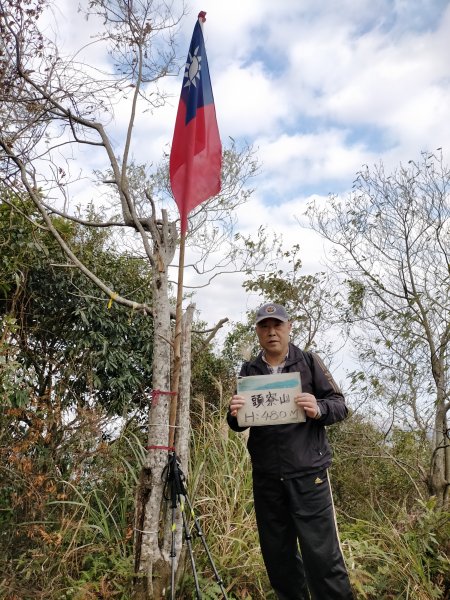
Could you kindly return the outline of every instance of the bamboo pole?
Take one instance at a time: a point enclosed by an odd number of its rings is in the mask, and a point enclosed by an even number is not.
[[[174,360],[172,381],[171,390],[172,392],[170,404],[169,421],[169,447],[174,447],[176,422],[181,366],[182,313],[183,285],[185,252],[186,230],[181,233],[180,243],[177,294],[174,342]]]

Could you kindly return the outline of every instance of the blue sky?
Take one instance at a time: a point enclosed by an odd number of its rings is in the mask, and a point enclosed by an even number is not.
[[[306,272],[322,269],[323,243],[312,231],[298,226],[307,203],[314,198],[325,201],[329,193],[347,194],[361,165],[383,163],[388,171],[419,157],[421,152],[442,147],[446,158],[450,150],[450,4],[440,0],[322,0],[196,0],[187,3],[189,14],[182,22],[179,42],[180,64],[184,62],[198,11],[207,12],[204,34],[220,132],[224,143],[229,137],[251,143],[256,147],[261,167],[259,176],[252,182],[255,192],[247,206],[238,210],[238,229],[243,233],[252,233],[262,224],[281,235],[287,244],[300,243]],[[163,85],[173,98],[161,109],[141,114],[135,128],[134,156],[138,162],[156,162],[170,147],[183,74],[181,69],[179,76],[168,78]],[[202,316],[211,323],[225,316],[237,321],[258,304],[258,299],[243,293],[240,276],[227,275],[214,281],[210,287],[199,291],[195,299]],[[60,35],[74,48],[92,25],[75,25],[72,0],[58,0]],[[114,123],[120,154],[120,136],[129,115],[129,105],[117,106]],[[195,278],[188,274],[186,283],[195,283]]]

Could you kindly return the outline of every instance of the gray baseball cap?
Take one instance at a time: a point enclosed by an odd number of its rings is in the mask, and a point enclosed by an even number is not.
[[[281,305],[273,303],[267,303],[260,307],[257,312],[255,322],[257,324],[263,320],[269,318],[276,319],[283,322],[289,322],[289,317],[284,307]]]

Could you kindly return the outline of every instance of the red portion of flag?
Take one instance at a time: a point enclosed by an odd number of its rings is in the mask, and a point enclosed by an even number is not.
[[[179,209],[181,220],[181,234],[187,231],[187,220],[189,212],[204,201],[219,193],[221,186],[220,180],[222,151],[215,110],[202,31],[199,23],[196,23],[189,51],[175,126],[170,159],[170,179],[173,194]]]
[[[219,193],[221,186],[220,176],[221,166],[221,144],[217,126],[214,105],[209,105],[197,110],[197,116],[185,125],[186,107],[180,102],[176,123],[170,163],[170,174],[172,191],[178,206],[181,218],[181,233],[185,232],[187,228],[187,217],[190,211],[204,201]]]

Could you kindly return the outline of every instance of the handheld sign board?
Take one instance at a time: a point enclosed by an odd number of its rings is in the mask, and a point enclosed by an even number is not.
[[[293,373],[284,373],[269,375],[260,375],[237,378],[237,393],[245,398],[245,404],[237,413],[239,427],[274,425],[306,421],[304,410],[294,402],[294,397],[301,393],[301,382],[299,372]]]

